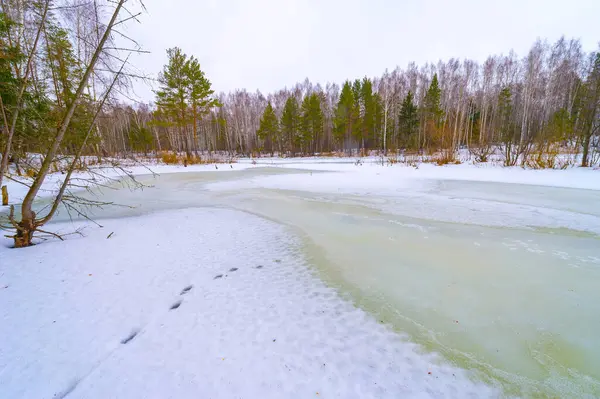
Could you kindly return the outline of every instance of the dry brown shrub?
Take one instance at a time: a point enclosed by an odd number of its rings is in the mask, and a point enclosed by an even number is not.
[[[162,162],[166,164],[177,164],[180,162],[176,153],[168,152],[162,152],[160,155]]]

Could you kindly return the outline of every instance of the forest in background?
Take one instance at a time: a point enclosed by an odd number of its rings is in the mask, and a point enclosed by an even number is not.
[[[320,85],[306,79],[292,87],[266,94],[244,90],[215,94],[200,67],[200,62],[176,47],[168,50],[169,62],[159,75],[155,101],[151,103],[123,102],[135,74],[122,73],[117,86],[97,117],[83,153],[100,157],[119,157],[168,151],[185,154],[190,159],[204,153],[225,152],[230,156],[272,154],[291,156],[331,153],[359,155],[371,152],[437,154],[443,162],[453,162],[459,148],[469,148],[478,160],[485,161],[492,152],[499,152],[505,165],[528,165],[536,167],[557,167],[556,154],[568,153],[585,166],[599,163],[598,137],[600,124],[600,53],[585,53],[579,40],[562,38],[552,44],[538,39],[523,58],[512,52],[507,55],[493,55],[481,64],[475,61],[454,59],[419,66],[414,63],[385,72],[381,76]],[[24,94],[23,105],[15,131],[10,157],[17,160],[27,153],[40,153],[55,131],[57,110],[66,103],[89,58],[102,27],[96,2],[71,0],[51,11],[45,22]],[[34,41],[43,3],[3,0],[0,16],[1,88],[2,106],[9,121],[26,53]],[[93,110],[99,100],[96,93],[103,80],[102,71],[116,72],[115,57],[109,54],[91,77],[60,150],[63,155],[73,154],[84,136]],[[4,149],[7,135],[3,133],[0,148]]]
[[[567,152],[586,166],[598,162],[598,130],[600,126],[600,53],[583,53],[579,40],[562,38],[552,45],[538,39],[524,58],[514,54],[491,56],[481,65],[474,61],[453,59],[419,67],[413,63],[405,69],[398,68],[379,77],[348,80],[342,83],[313,84],[307,79],[291,88],[264,95],[241,90],[217,95],[209,107],[196,107],[191,99],[185,102],[190,114],[199,111],[203,117],[169,117],[168,108],[157,102],[158,107],[122,108],[118,110],[123,126],[106,126],[104,131],[111,133],[109,153],[162,150],[185,151],[226,151],[231,154],[258,155],[264,153],[288,156],[330,153],[363,154],[375,150],[385,154],[392,152],[435,153],[445,162],[453,162],[459,148],[468,148],[483,162],[493,151],[500,151],[505,165],[528,164],[535,167],[555,167],[557,154]],[[129,136],[133,119],[134,130],[143,125],[148,131],[144,145]],[[174,65],[171,61],[162,76]]]

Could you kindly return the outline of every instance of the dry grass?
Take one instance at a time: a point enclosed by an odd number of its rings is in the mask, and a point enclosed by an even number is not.
[[[533,169],[565,169],[573,164],[573,160],[569,158],[563,158],[559,157],[560,147],[552,145],[545,150],[542,149],[528,154],[524,163],[525,166]]]
[[[180,162],[176,153],[168,152],[163,152],[161,153],[160,154],[160,158],[162,162],[168,165],[171,164],[177,164]]]
[[[330,152],[323,152],[318,154],[319,157],[336,158],[341,158],[348,157],[348,154],[342,151],[332,151]]]
[[[461,162],[460,160],[455,158],[456,157],[448,157],[442,156],[444,157],[439,157],[433,160],[439,166],[441,166],[451,164],[461,164]]]
[[[158,156],[160,161],[168,165],[182,165],[186,166],[191,165],[223,164],[229,164],[237,162],[235,159],[231,158],[226,159],[210,157],[203,158],[203,157],[196,155],[179,155],[175,153],[174,152],[160,152]]]

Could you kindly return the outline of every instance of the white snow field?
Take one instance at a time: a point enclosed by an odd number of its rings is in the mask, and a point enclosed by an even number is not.
[[[93,213],[101,228],[62,213],[46,229],[65,233],[86,225],[85,237],[71,236],[64,242],[53,240],[22,250],[9,249],[10,239],[3,239],[0,254],[0,398],[303,398],[307,397],[340,398],[499,398],[504,397],[591,398],[600,396],[600,316],[600,172],[595,170],[538,171],[462,165],[442,167],[421,164],[418,168],[321,160],[262,160],[255,165],[247,161],[218,169],[163,167],[159,177],[139,176],[149,187],[143,190],[101,190],[101,199],[134,206],[104,208]]]
[[[88,237],[48,243],[20,251],[3,249],[0,370],[1,397],[6,398],[250,398],[315,397],[364,398],[431,397],[494,397],[495,390],[470,380],[465,372],[422,350],[340,297],[312,275],[298,252],[298,244],[284,228],[261,218],[230,210],[189,209],[156,213],[148,216],[103,221],[104,229],[91,229]]]

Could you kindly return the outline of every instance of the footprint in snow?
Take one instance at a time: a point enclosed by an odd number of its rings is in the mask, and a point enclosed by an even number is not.
[[[191,290],[193,287],[193,285],[189,285],[182,289],[181,293],[180,294],[180,295],[184,295],[191,291]]]
[[[229,272],[233,272],[238,270],[238,268],[234,267],[230,269]]]
[[[223,275],[221,274],[216,275],[213,279],[218,279],[223,277]]]
[[[121,340],[121,344],[127,344],[134,339],[137,335],[139,331],[140,330],[132,330],[132,331],[128,336]]]
[[[179,308],[182,302],[180,299],[179,301],[177,301],[171,305],[170,310],[173,310]]]

